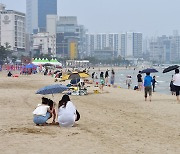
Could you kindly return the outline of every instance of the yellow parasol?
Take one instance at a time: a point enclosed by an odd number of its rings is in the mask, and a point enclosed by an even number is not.
[[[81,78],[88,78],[89,76],[90,75],[84,72],[73,72],[68,74],[63,74],[61,80],[67,80]]]

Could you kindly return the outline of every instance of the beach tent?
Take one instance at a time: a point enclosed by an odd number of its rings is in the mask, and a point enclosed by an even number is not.
[[[24,68],[28,69],[31,68],[29,69],[37,68],[37,66],[32,63],[30,63],[24,66],[26,67]]]
[[[50,62],[50,64],[58,66],[62,66],[62,64],[61,63],[56,60],[58,59],[51,59]]]
[[[43,57],[42,62],[44,64],[49,63],[49,60],[46,58],[45,60]]]
[[[35,65],[40,65],[44,64],[43,60],[40,59],[42,58],[36,58],[31,62]]]
[[[38,65],[43,65],[47,63],[50,64],[57,66],[62,66],[62,64],[61,63],[56,60],[58,59],[51,59],[50,61],[46,58],[47,59],[41,58],[43,59],[37,58],[35,58],[32,62],[33,64]]]

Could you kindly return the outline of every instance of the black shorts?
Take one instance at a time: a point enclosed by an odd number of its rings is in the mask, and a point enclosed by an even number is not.
[[[180,86],[173,85],[175,86],[176,97],[177,96],[179,96],[180,88]]]

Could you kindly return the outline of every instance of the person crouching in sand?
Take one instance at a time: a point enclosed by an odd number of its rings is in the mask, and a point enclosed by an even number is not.
[[[152,92],[152,79],[153,81],[152,77],[151,77],[149,72],[147,72],[145,77],[144,80],[144,85],[145,91],[144,89],[145,93],[145,101],[147,101],[147,95],[149,92],[149,99],[151,102]]]
[[[50,118],[52,113],[53,113],[53,107],[50,111],[50,106],[48,106],[49,100],[48,98],[42,97],[42,104],[38,104],[38,105],[34,111],[33,110],[34,119],[33,117],[33,122],[37,125],[41,125],[48,124],[46,123],[49,118]]]
[[[59,102],[58,109],[59,107],[58,112],[58,122],[61,127],[70,127],[74,126],[75,122],[76,120],[77,122],[80,118],[80,115],[76,109],[76,108],[72,102],[71,103],[70,99],[68,95],[63,95],[62,99]]]

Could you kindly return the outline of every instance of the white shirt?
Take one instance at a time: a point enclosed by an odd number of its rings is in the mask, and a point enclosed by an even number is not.
[[[47,105],[38,104],[37,108],[33,111],[33,114],[36,115],[46,116],[46,114],[48,110],[50,107]]]
[[[59,108],[58,115],[58,121],[60,126],[65,127],[72,127],[74,125],[76,117],[76,108],[72,102],[70,101],[68,101],[66,105],[66,107],[62,106]]]
[[[180,86],[180,74],[178,73],[179,74],[175,74],[173,77],[173,84],[176,86]]]

